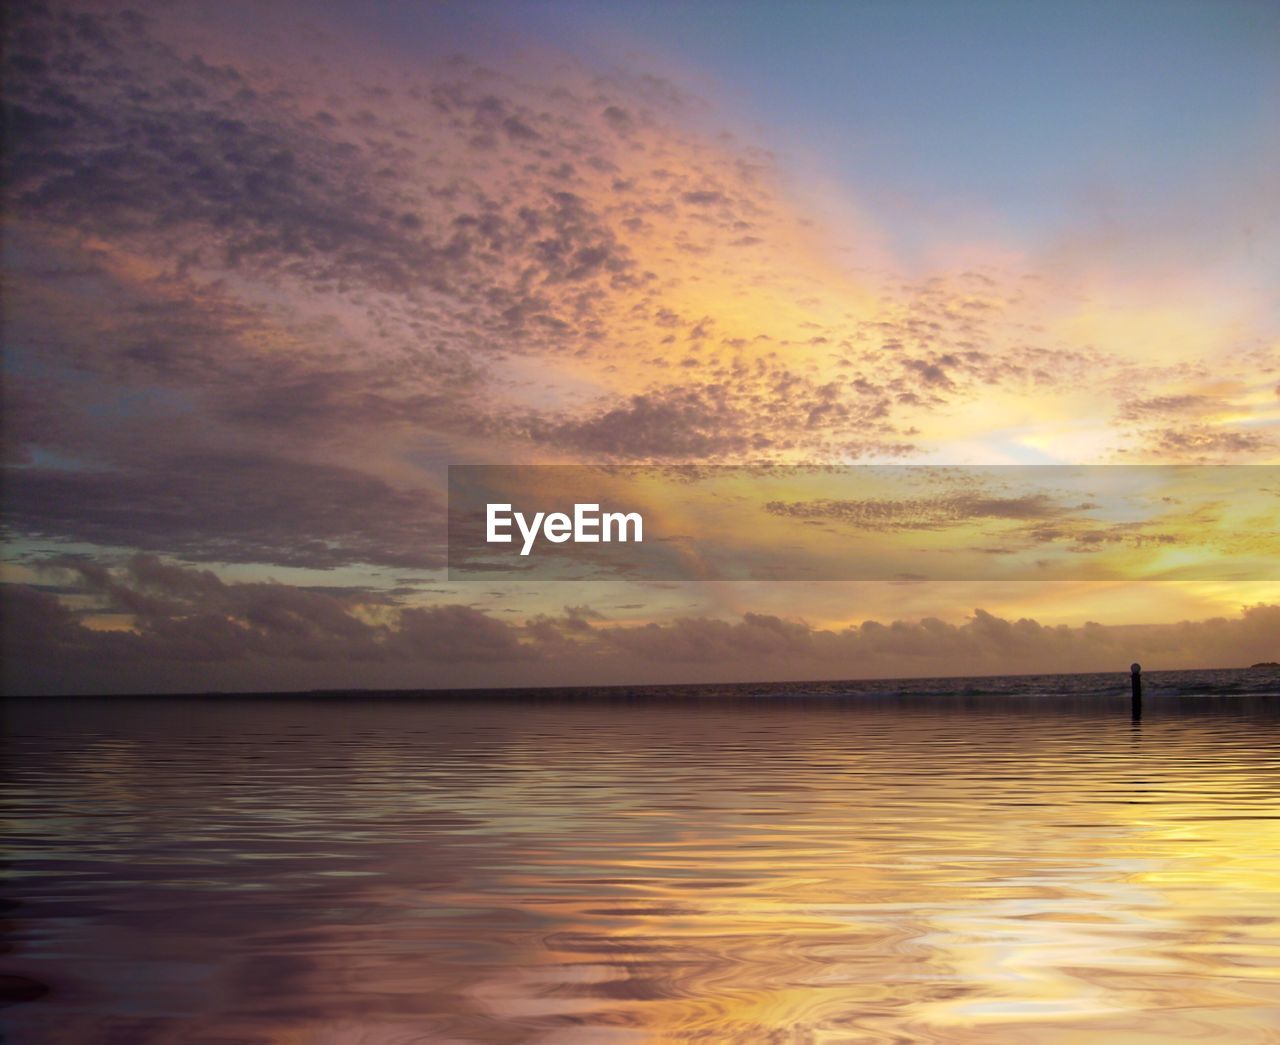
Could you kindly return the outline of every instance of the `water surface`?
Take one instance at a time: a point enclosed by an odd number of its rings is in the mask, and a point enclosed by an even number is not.
[[[5,969],[51,988],[44,997],[7,1008],[4,1024],[14,1041],[319,1043],[748,1041],[893,1042],[1275,1041],[1280,1022],[1280,719],[1270,687],[1241,672],[1215,684],[1246,696],[1185,698],[1212,686],[1167,679],[1139,725],[1096,687],[1022,680],[917,684],[918,693],[842,685],[589,694],[582,699],[433,699],[11,701],[7,706],[8,913],[16,947]]]

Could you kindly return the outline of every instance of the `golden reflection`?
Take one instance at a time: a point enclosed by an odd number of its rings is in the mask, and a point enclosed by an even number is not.
[[[1136,731],[1125,716],[1028,695],[1021,710],[969,710],[865,696],[842,711],[789,701],[784,690],[775,702],[453,703],[190,704],[161,711],[103,709],[69,741],[63,718],[21,727],[15,778],[42,810],[40,847],[16,833],[20,889],[87,901],[73,929],[45,920],[49,953],[29,952],[27,970],[52,982],[92,967],[106,995],[159,1025],[176,1013],[206,1037],[296,1045],[392,1045],[421,1041],[550,1042],[904,1042],[1267,1041],[1280,1013],[1280,750],[1275,713],[1177,715],[1153,695],[1148,720]],[[200,954],[198,972],[163,957]]]

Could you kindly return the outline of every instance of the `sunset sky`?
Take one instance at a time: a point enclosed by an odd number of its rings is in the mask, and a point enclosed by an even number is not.
[[[5,76],[3,600],[7,686],[33,692],[414,687],[894,676],[1239,665],[1280,656],[1280,580],[451,582],[445,569],[445,470],[450,463],[1280,465],[1280,8],[1270,2],[728,4],[41,4],[18,1],[6,19]],[[726,531],[725,554],[758,538]]]

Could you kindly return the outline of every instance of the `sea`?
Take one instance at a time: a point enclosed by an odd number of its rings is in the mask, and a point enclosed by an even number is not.
[[[6,954],[0,958],[1,1028],[10,1042],[403,1045],[410,1043],[854,1042],[883,1043],[1277,1042],[1280,1038],[1280,668],[1145,673],[1142,708],[1133,708],[1128,674],[541,690],[7,699],[3,705]]]

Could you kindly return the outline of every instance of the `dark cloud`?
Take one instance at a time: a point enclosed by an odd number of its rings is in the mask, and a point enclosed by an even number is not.
[[[538,419],[529,423],[529,434],[535,441],[551,443],[585,453],[632,458],[706,458],[768,447],[768,436],[760,435],[754,438],[741,430],[740,419],[721,390],[689,387],[633,396],[627,403],[579,420],[551,422]]]
[[[798,502],[771,501],[764,506],[772,514],[795,518],[832,520],[858,529],[875,531],[940,529],[977,519],[1028,520],[1058,518],[1067,510],[1047,494],[1030,494],[1013,497],[986,496],[979,494],[954,494],[938,497],[890,500],[866,499],[862,500],[826,499]]]
[[[751,369],[709,351],[715,317],[680,319],[654,289],[659,276],[641,271],[628,244],[632,220],[668,212],[674,198],[708,213],[697,235],[738,237],[764,213],[747,168],[704,169],[631,162],[627,199],[598,191],[625,158],[619,138],[653,128],[653,108],[685,104],[658,80],[629,83],[615,102],[599,81],[580,96],[561,85],[530,87],[489,74],[461,58],[398,89],[296,78],[285,54],[277,70],[203,56],[171,41],[163,8],[144,16],[103,7],[28,4],[13,12],[6,51],[5,202],[21,246],[6,270],[6,453],[22,465],[7,481],[10,532],[57,540],[93,541],[202,559],[310,565],[435,563],[428,528],[438,522],[428,494],[396,490],[358,465],[362,457],[390,466],[425,442],[521,441],[626,458],[718,458],[808,448],[820,453],[906,452],[884,417],[887,400],[845,402],[844,390],[773,362]],[[606,399],[588,410],[504,410],[495,356],[610,352],[607,333],[629,325],[632,314],[678,317],[701,383],[659,385],[641,394]]]
[[[780,656],[812,654],[815,634],[807,625],[770,615],[750,613],[735,622],[704,618],[681,618],[669,624],[650,624],[638,627],[611,629],[604,638],[608,643],[635,656],[654,657],[677,662],[717,662],[731,664],[743,659],[766,660]]]
[[[976,522],[1008,523],[989,533],[1003,543],[970,548],[985,555],[1008,555],[1040,545],[1058,545],[1072,553],[1092,553],[1117,544],[1132,548],[1177,544],[1184,540],[1189,525],[1196,528],[1191,531],[1203,537],[1217,523],[1212,502],[1200,505],[1192,515],[1161,511],[1143,519],[1115,523],[1086,514],[1101,507],[1092,501],[1065,500],[1058,496],[1042,493],[1003,496],[978,491],[917,498],[819,499],[800,501],[769,501],[763,507],[772,514],[806,521],[810,525],[828,522],[856,530],[882,532],[943,530]]]
[[[101,471],[30,467],[11,470],[4,492],[6,523],[11,532],[53,540],[67,540],[161,552],[193,560],[268,563],[325,569],[358,563],[415,568],[437,567],[443,563],[441,536],[443,509],[437,496],[427,490],[398,488],[374,476],[343,467],[280,459],[209,454],[155,459],[145,471]]]
[[[188,399],[182,408],[216,423],[208,446],[255,433],[265,458],[380,433],[395,444],[425,430],[443,441],[490,439],[628,459],[721,459],[802,453],[815,459],[905,455],[916,449],[902,415],[975,395],[991,383],[1061,381],[1086,370],[1097,358],[1000,334],[1015,300],[980,273],[901,288],[872,321],[803,324],[806,336],[721,334],[734,315],[688,315],[666,295],[687,280],[721,276],[715,250],[733,243],[767,244],[790,223],[770,185],[768,157],[725,151],[661,122],[690,101],[664,81],[565,74],[561,83],[525,83],[459,57],[386,86],[350,76],[316,79],[306,46],[271,67],[194,53],[162,7],[145,17],[108,8],[32,4],[13,17],[8,48],[6,199],[35,253],[58,252],[59,277],[17,266],[27,313],[15,325],[45,357],[67,367],[115,382],[132,396],[158,385]],[[655,381],[632,379],[590,407],[551,405],[533,412],[505,401],[504,358],[547,355],[629,361],[642,350]],[[105,441],[82,420],[58,448],[101,453]],[[55,429],[27,408],[22,432]],[[688,351],[659,350],[665,329]],[[817,349],[848,370],[836,380]]]
[[[1108,627],[1091,622],[1079,627],[1043,625],[1031,619],[1005,620],[979,608],[965,624],[951,624],[935,618],[888,623],[869,621],[836,632],[760,614],[748,614],[736,621],[687,618],[660,625],[612,629],[603,636],[608,642],[636,656],[696,664],[801,663],[811,675],[827,675],[836,665],[864,677],[881,675],[980,674],[1020,670],[1042,672],[1087,670],[1095,665],[1104,670],[1139,656],[1148,663],[1240,665],[1275,655],[1280,628],[1280,606],[1260,605],[1245,609],[1240,617],[1165,625]]]
[[[16,611],[5,639],[24,651],[41,646],[43,632],[63,653],[77,660],[88,660],[102,652],[185,662],[240,662],[257,659],[316,661],[366,661],[413,660],[448,663],[520,659],[534,654],[521,645],[517,631],[469,607],[459,605],[401,609],[382,622],[383,611],[392,604],[385,596],[356,589],[318,589],[274,583],[225,583],[210,571],[178,566],[141,553],[112,568],[71,557],[45,561],[41,569],[69,580],[78,596],[92,600],[94,614],[126,614],[130,630],[92,631],[79,624],[74,614],[52,596],[24,585],[5,585],[5,602]]]
[[[621,134],[631,130],[634,125],[634,121],[630,113],[625,109],[616,105],[609,105],[602,112],[602,116],[611,128]]]
[[[457,58],[417,70],[378,68],[301,31],[258,61],[246,42],[186,31],[180,8],[27,2],[6,11],[5,82],[5,514],[9,535],[150,551],[202,562],[437,568],[442,560],[441,461],[551,452],[621,460],[696,461],[793,457],[827,460],[914,452],[914,414],[981,398],[993,386],[1034,390],[1080,383],[1115,369],[1104,353],[1052,343],[1028,323],[1016,290],[979,272],[891,287],[874,307],[826,308],[848,288],[798,276],[813,258],[793,253],[795,215],[778,192],[771,159],[681,129],[692,99],[659,77],[601,76],[563,66],[550,81]],[[515,627],[467,606],[424,608],[353,591],[224,584],[214,575],[140,557],[125,568],[68,567],[83,592],[13,588],[5,604],[23,652],[43,663],[393,662],[523,664],[545,645],[604,657],[668,640],[694,660],[699,649],[744,656],[824,649],[825,634],[765,616],[625,634],[580,608]],[[1160,453],[1189,458],[1256,452],[1269,444],[1254,432],[1201,425],[1196,400],[1126,391],[1122,411]],[[730,292],[755,289],[813,311],[814,319],[742,319]],[[1036,524],[1036,506],[976,502],[898,516],[922,521],[949,510]],[[83,627],[84,598],[131,626],[111,633]],[[1033,539],[1104,543],[1112,534],[1040,528]],[[583,400],[579,379],[600,393]]]
[[[1110,545],[1122,545],[1139,548],[1154,545],[1168,545],[1180,543],[1183,538],[1174,533],[1161,531],[1158,523],[1140,522],[1101,524],[1066,517],[1045,525],[1033,525],[1022,529],[1015,535],[1042,544],[1062,543],[1069,550],[1076,553],[1097,552]]]
[[[420,609],[407,609],[400,615],[398,626],[391,639],[391,648],[406,658],[448,663],[471,662],[498,662],[531,659],[537,655],[536,646],[521,642],[517,629],[470,607],[459,605],[449,605]]]
[[[1221,426],[1217,427],[1201,424],[1193,424],[1180,427],[1164,427],[1149,434],[1148,438],[1151,445],[1166,458],[1205,461],[1226,456],[1256,453],[1274,447],[1272,441],[1259,432]]]
[[[411,88],[407,97],[383,89],[376,100],[379,112],[340,105],[343,115],[309,110],[306,84],[272,92],[254,88],[261,71],[213,65],[166,42],[160,24],[122,12],[25,5],[15,17],[8,48],[6,199],[22,218],[128,245],[179,271],[229,270],[320,293],[379,293],[394,298],[401,313],[442,331],[462,321],[475,341],[525,329],[525,321],[553,319],[574,326],[591,322],[599,295],[580,292],[582,283],[632,281],[634,264],[608,217],[583,196],[550,183],[571,175],[572,163],[547,166],[548,179],[536,176],[548,154],[577,158],[597,169],[613,167],[585,124],[595,119],[579,103],[578,127],[516,99],[518,86],[487,81],[460,62],[449,78]],[[476,181],[470,149],[495,149],[499,141],[514,165],[491,191]],[[554,300],[565,286],[575,287],[572,300]]]
[[[1122,402],[1116,418],[1136,437],[1137,451],[1166,462],[1213,463],[1253,456],[1275,449],[1275,442],[1264,429],[1214,422],[1213,415],[1247,414],[1249,409],[1220,394],[1177,393],[1127,397]],[[1125,448],[1121,453],[1133,453],[1133,448]],[[1198,376],[1209,377],[1207,372]]]
[[[709,206],[727,202],[727,198],[722,192],[715,190],[696,190],[683,193],[681,198],[685,203],[697,206]]]
[[[1135,659],[1158,666],[1235,665],[1276,658],[1280,605],[1246,607],[1239,617],[1149,626],[1047,626],[1030,619],[1006,620],[980,609],[959,625],[932,618],[829,629],[769,614],[748,613],[736,619],[692,617],[642,625],[609,624],[584,607],[567,607],[564,615],[511,622],[462,604],[398,608],[380,596],[355,590],[310,589],[273,583],[226,583],[210,573],[139,554],[110,568],[90,560],[64,559],[43,564],[50,578],[83,607],[74,611],[64,598],[30,585],[3,586],[5,669],[10,688],[69,692],[119,689],[135,678],[179,678],[186,689],[212,671],[238,689],[262,688],[265,681],[315,665],[333,685],[355,685],[394,668],[401,684],[431,685],[431,666],[467,665],[472,685],[511,677],[510,668],[527,682],[577,676],[618,681],[680,681],[691,672],[702,677],[737,678],[768,671],[772,677],[883,677],[1114,669]],[[89,618],[116,620],[111,631],[85,625]]]
[[[896,437],[895,427],[883,421],[884,409],[881,400],[844,396],[841,382],[818,383],[781,365],[763,365],[749,368],[712,367],[710,384],[666,385],[584,414],[558,418],[544,414],[513,421],[518,431],[534,440],[593,456],[635,460],[714,460],[769,457],[782,452],[808,449],[819,456],[859,457],[872,452],[890,457],[910,454],[916,447]]]
[[[1118,416],[1122,421],[1142,421],[1154,418],[1160,419],[1177,418],[1202,414],[1221,406],[1221,401],[1209,396],[1196,394],[1181,394],[1179,395],[1164,395],[1130,399],[1123,403]]]
[[[919,359],[906,359],[902,361],[902,367],[918,376],[923,385],[929,388],[938,388],[950,390],[955,388],[955,383],[948,375],[944,364],[954,361],[944,357],[941,361],[935,362]]]

